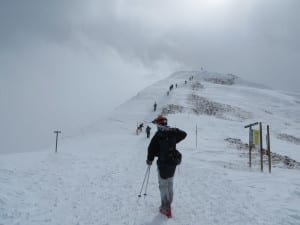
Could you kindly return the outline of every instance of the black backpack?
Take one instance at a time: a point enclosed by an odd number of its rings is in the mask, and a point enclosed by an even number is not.
[[[168,157],[168,161],[171,163],[169,164],[175,165],[179,165],[181,163],[182,159],[182,155],[177,149],[173,149],[175,150],[169,152]]]
[[[176,148],[176,138],[174,134],[172,136],[172,133],[165,131],[161,131],[159,135],[160,138],[159,141],[160,148],[159,161],[161,164],[165,164],[169,165],[176,166],[180,164],[182,160],[182,155]]]

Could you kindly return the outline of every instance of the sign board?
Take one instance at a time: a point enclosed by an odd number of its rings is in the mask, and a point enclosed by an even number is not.
[[[250,126],[249,128],[249,145],[252,146],[253,144],[253,130]]]
[[[255,145],[259,145],[259,139],[260,133],[259,135],[259,130],[253,130],[253,142]]]

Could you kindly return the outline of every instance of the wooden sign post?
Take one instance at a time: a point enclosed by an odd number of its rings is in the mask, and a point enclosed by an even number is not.
[[[258,124],[258,122],[256,122],[245,126],[244,128],[249,128],[249,166],[251,169],[251,152],[253,145],[253,131],[252,127]]]
[[[259,125],[260,135],[260,154],[261,168],[261,172],[263,172],[263,149],[262,134],[262,124],[260,121]]]
[[[54,131],[55,134],[56,132],[56,142],[55,153],[57,153],[57,149],[58,139],[58,134],[62,132],[60,131]]]
[[[269,169],[269,173],[271,173],[271,159],[270,140],[270,136],[269,125],[267,125],[267,129],[266,140],[267,149],[264,149],[263,146],[262,123],[260,122],[255,122],[257,123],[250,124],[245,126],[244,128],[249,128],[249,167],[251,167],[251,153],[252,147],[256,144],[257,146],[259,142],[260,163],[261,165],[261,172],[263,172],[263,156],[265,152],[268,156]],[[252,127],[256,125],[259,125],[259,130],[253,130]]]
[[[267,152],[268,156],[269,168],[269,173],[271,173],[271,157],[270,142],[270,138],[269,125],[267,125]]]

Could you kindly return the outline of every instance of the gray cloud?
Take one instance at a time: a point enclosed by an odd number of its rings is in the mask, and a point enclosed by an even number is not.
[[[283,51],[288,59],[299,55],[299,34],[300,34],[298,9],[300,5],[299,1],[295,0],[282,1],[276,0],[242,2],[234,0],[220,1],[221,6],[209,6],[208,1],[199,1],[189,0],[184,3],[180,1],[160,1],[142,2],[133,0],[127,1],[85,1],[54,1],[46,2],[33,0],[20,3],[16,3],[9,1],[1,7],[1,27],[5,27],[1,34],[0,45],[9,47],[13,44],[17,45],[39,39],[56,42],[75,48],[80,48],[88,50],[90,54],[104,47],[112,48],[120,54],[124,59],[142,61],[146,66],[150,66],[157,61],[168,59],[182,64],[186,67],[198,67],[202,64],[208,64],[212,70],[223,70],[223,64],[242,64],[251,63],[252,60],[248,61],[249,55],[255,59],[261,55],[270,56],[278,65],[285,62],[279,56]],[[232,70],[240,71],[241,76],[246,71],[241,68],[231,66]],[[248,75],[252,72],[248,70]]]
[[[128,1],[137,5],[130,4],[116,11],[111,10],[111,14],[101,23],[86,24],[84,33],[89,40],[93,40],[99,43],[110,46],[115,49],[125,58],[134,58],[143,62],[147,67],[158,61],[167,59],[182,65],[186,68],[198,68],[203,65],[209,69],[224,72],[234,72],[241,76],[254,81],[260,77],[260,81],[276,88],[298,90],[299,79],[293,75],[300,69],[296,61],[299,56],[299,38],[300,30],[298,21],[299,17],[297,10],[300,6],[299,1],[280,1],[250,1],[246,3],[238,1],[227,1],[228,6],[221,8],[210,8],[210,14],[201,8],[202,1],[188,1],[200,6],[194,11],[195,15],[187,15],[192,8],[180,8],[180,1],[160,3],[155,1],[144,5],[135,1]],[[283,73],[285,74],[284,82],[278,82]]]
[[[254,0],[250,1],[228,0],[174,0],[158,1],[121,0],[99,1],[94,0],[80,1],[63,0],[41,1],[36,0],[20,1],[11,1],[5,0],[0,2],[0,100],[2,105],[0,114],[2,129],[0,151],[23,150],[37,149],[52,143],[52,130],[61,127],[67,133],[71,133],[83,126],[92,122],[150,83],[161,78],[178,69],[198,69],[202,66],[208,70],[236,74],[251,81],[261,82],[278,89],[299,91],[300,77],[298,73],[300,66],[298,62],[300,55],[300,20],[298,10],[300,6],[299,0]],[[120,84],[127,83],[131,82],[130,88]]]

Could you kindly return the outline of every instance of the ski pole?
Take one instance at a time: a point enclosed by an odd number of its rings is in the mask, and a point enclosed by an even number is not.
[[[147,194],[147,191],[148,185],[150,174],[150,165],[148,168],[148,175],[146,183],[144,196],[148,195]]]
[[[148,168],[146,170],[145,176],[143,181],[141,189],[139,194],[138,197],[141,197],[141,195],[144,185],[147,175],[149,171],[150,166],[148,166]]]

